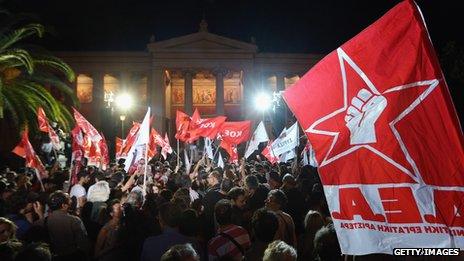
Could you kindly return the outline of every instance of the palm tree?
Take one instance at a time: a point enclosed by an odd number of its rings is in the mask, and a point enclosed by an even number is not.
[[[35,48],[21,46],[23,40],[36,36],[42,37],[44,33],[44,26],[33,23],[15,28],[0,28],[0,121],[8,120],[13,122],[16,126],[22,128],[29,125],[34,130],[37,124],[36,117],[36,112],[38,107],[43,107],[48,117],[53,121],[58,122],[63,129],[69,129],[72,120],[72,116],[64,104],[53,97],[46,87],[56,88],[63,95],[71,98],[73,105],[77,105],[77,99],[73,91],[62,79],[63,77],[70,82],[74,81],[75,75],[73,71],[68,65],[58,58],[44,52],[35,50]]]

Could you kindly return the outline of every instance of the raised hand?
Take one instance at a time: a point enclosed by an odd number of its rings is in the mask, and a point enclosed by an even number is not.
[[[366,89],[361,89],[356,96],[351,101],[351,106],[348,107],[345,118],[346,125],[350,132],[350,145],[373,143],[376,143],[375,123],[387,105],[387,100],[382,96],[373,94]]]

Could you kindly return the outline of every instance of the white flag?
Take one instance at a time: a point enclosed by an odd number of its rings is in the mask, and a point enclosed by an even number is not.
[[[190,160],[189,159],[188,154],[186,149],[184,149],[184,159],[186,170],[186,174],[190,174],[191,164]]]
[[[279,160],[277,161],[282,162],[286,162],[296,157],[296,154],[294,150],[289,150],[291,151],[288,151],[284,153],[279,156]]]
[[[204,144],[205,148],[205,153],[208,157],[210,159],[214,159],[213,151],[212,146],[212,140],[210,138],[206,137],[205,138],[205,146]]]
[[[146,152],[148,146],[150,133],[150,108],[148,108],[145,116],[141,124],[135,141],[128,153],[125,163],[125,171],[128,172],[130,167],[137,163],[141,158],[145,158]],[[146,158],[145,161],[146,164]]]
[[[218,155],[219,153],[218,162],[218,167],[222,167],[220,168],[224,169],[224,162],[221,154],[219,151]]]
[[[244,155],[246,159],[247,158],[256,150],[257,150],[260,143],[269,141],[269,137],[268,136],[263,122],[261,121],[257,127],[250,140],[248,144],[248,146]]]
[[[297,122],[289,128],[288,129],[284,129],[277,139],[273,142],[271,146],[272,146],[273,153],[278,156],[288,151],[292,150],[299,145],[299,127]]]
[[[310,143],[309,145],[309,152],[308,150],[309,156],[309,165],[313,166],[314,167],[318,167],[318,164],[316,158],[315,152],[312,146],[311,145]]]

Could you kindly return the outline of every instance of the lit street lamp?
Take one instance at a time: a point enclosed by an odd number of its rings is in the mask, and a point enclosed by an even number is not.
[[[127,93],[122,93],[117,96],[115,100],[116,105],[119,109],[121,114],[120,113],[121,127],[121,138],[123,138],[124,134],[124,122],[126,118],[126,114],[128,110],[132,107],[133,103],[133,101],[132,96]]]

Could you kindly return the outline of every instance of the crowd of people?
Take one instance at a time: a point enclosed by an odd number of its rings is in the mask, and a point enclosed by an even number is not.
[[[341,258],[340,249],[316,168],[309,166],[300,166],[295,162],[282,163],[273,165],[262,159],[242,160],[237,164],[227,164],[222,168],[217,167],[204,155],[187,171],[172,154],[168,161],[156,156],[148,164],[148,174],[144,175],[144,167],[136,168],[135,173],[125,173],[123,160],[113,163],[105,170],[83,164],[77,175],[77,184],[69,185],[70,170],[55,164],[50,168],[48,178],[39,181],[31,169],[13,171],[6,167],[1,171],[0,190],[0,260],[137,260],[146,261],[169,260],[337,260]],[[139,166],[145,165],[142,159]]]

